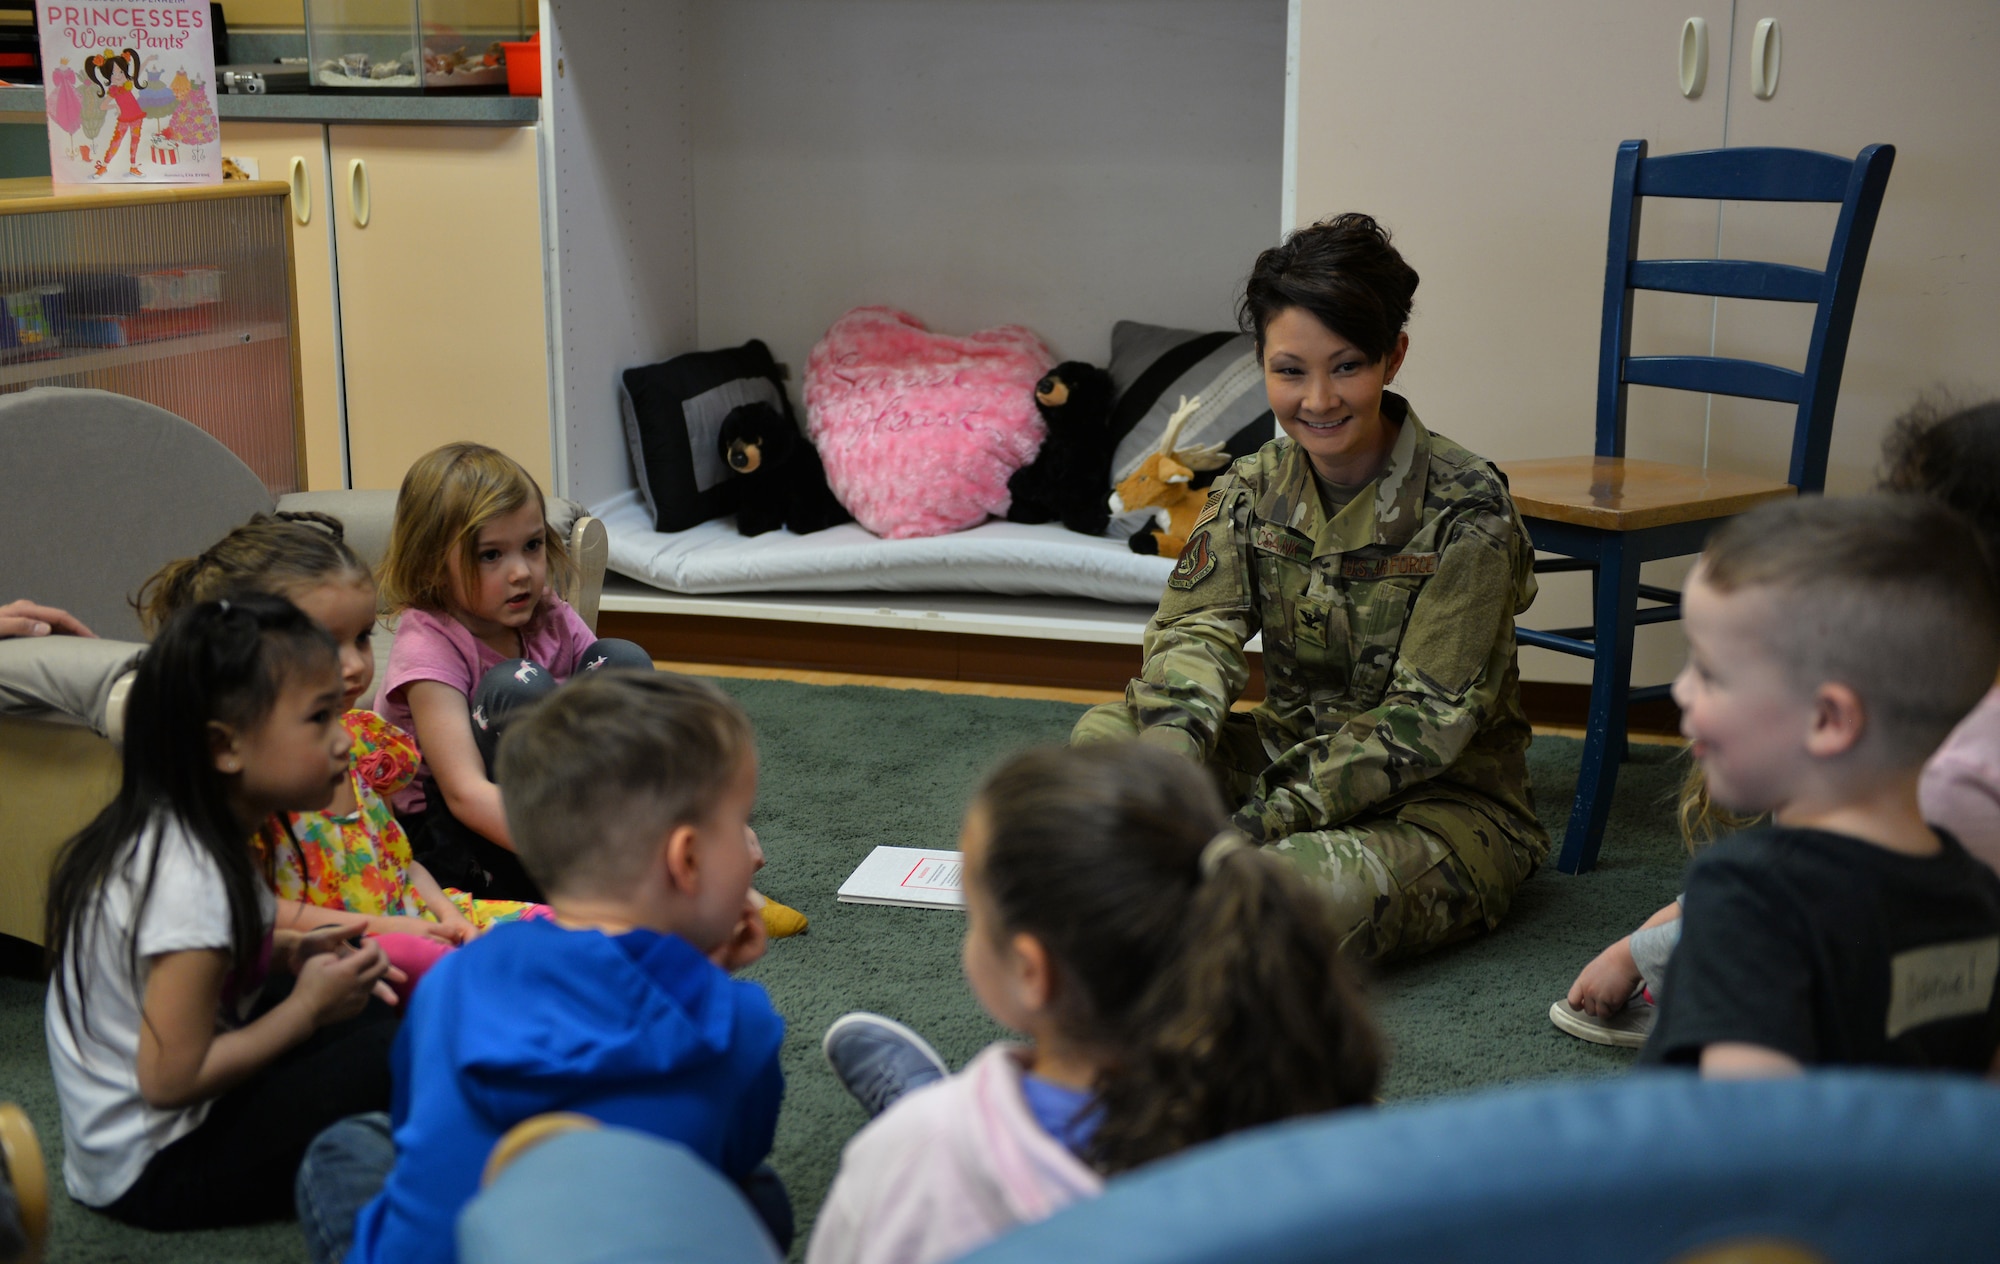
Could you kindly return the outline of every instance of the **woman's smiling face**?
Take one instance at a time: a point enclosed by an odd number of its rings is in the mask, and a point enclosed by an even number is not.
[[[1355,485],[1375,477],[1396,439],[1396,431],[1381,415],[1383,389],[1393,380],[1407,352],[1408,334],[1399,334],[1391,352],[1374,362],[1303,307],[1288,307],[1271,318],[1263,333],[1263,366],[1268,399],[1280,428],[1306,453],[1321,477],[1337,483]]]

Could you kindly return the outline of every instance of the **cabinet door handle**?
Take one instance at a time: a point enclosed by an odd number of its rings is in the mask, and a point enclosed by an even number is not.
[[[290,200],[291,209],[297,224],[306,226],[310,221],[312,212],[310,183],[305,158],[295,155],[290,161],[289,168]]]
[[[1762,100],[1772,99],[1777,89],[1781,62],[1781,32],[1777,19],[1765,18],[1758,21],[1754,29],[1751,57],[1751,81],[1753,96]]]
[[[365,228],[369,224],[371,213],[371,199],[367,171],[364,160],[357,158],[350,160],[348,167],[348,189],[351,214],[357,226]]]
[[[1703,17],[1689,17],[1684,24],[1680,40],[1679,69],[1680,88],[1684,96],[1690,99],[1698,98],[1703,93],[1708,67],[1708,25]]]

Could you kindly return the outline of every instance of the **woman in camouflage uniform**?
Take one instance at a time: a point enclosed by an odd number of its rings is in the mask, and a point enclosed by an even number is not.
[[[1121,701],[1094,708],[1077,723],[1073,742],[1131,737],[1166,746],[1210,766],[1238,808],[1232,822],[1253,840],[1282,852],[1328,886],[1346,926],[1347,951],[1372,960],[1414,954],[1499,922],[1515,890],[1547,853],[1548,837],[1534,815],[1524,757],[1531,733],[1520,703],[1513,619],[1534,599],[1533,550],[1500,476],[1488,462],[1425,428],[1403,398],[1386,390],[1407,356],[1406,323],[1418,278],[1371,217],[1350,213],[1300,231],[1258,258],[1239,310],[1244,328],[1254,333],[1272,408],[1284,436],[1236,463],[1216,481],[1144,637],[1144,668]],[[1230,712],[1249,679],[1244,645],[1261,630],[1267,698],[1250,713]]]

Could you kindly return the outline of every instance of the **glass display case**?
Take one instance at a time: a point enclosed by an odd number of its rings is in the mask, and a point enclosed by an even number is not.
[[[535,23],[534,0],[305,0],[310,89],[328,92],[407,93],[478,90],[506,92],[507,80],[502,43],[523,40]]]
[[[41,179],[0,180],[0,394],[41,386],[93,387],[128,395],[164,407],[214,436],[254,470],[274,495],[304,488],[288,184],[274,181],[230,181],[210,186],[126,186],[80,190]]]

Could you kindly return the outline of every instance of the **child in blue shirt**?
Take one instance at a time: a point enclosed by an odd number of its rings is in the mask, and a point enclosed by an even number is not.
[[[543,1112],[574,1112],[683,1143],[751,1192],[778,1239],[789,1238],[789,1207],[764,1161],[769,1152],[784,1086],[777,1058],[784,1027],[761,985],[728,977],[763,954],[766,931],[748,893],[759,856],[749,824],[758,771],[749,721],[733,701],[709,684],[664,674],[608,673],[572,684],[514,723],[501,746],[498,767],[510,829],[525,865],[548,896],[555,920],[500,926],[435,967],[413,1003],[394,1050],[394,1169],[355,1223],[351,1262],[454,1260],[454,1226],[496,1142],[511,1126]],[[314,1200],[302,1187],[302,1211]]]

